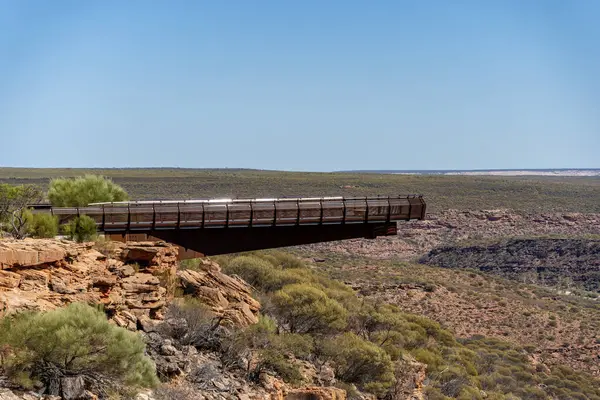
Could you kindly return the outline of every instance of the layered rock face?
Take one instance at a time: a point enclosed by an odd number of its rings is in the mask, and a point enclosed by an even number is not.
[[[177,281],[177,250],[175,246],[161,242],[118,243],[110,242],[101,247],[89,243],[79,244],[67,241],[28,239],[20,241],[0,241],[0,314],[24,310],[49,310],[75,302],[101,304],[116,324],[134,330],[146,320],[162,319],[168,302],[179,285],[197,294],[218,315],[238,326],[244,326],[256,322],[260,304],[250,296],[250,289],[245,282],[222,274],[218,265],[205,260],[202,271],[181,271]]]
[[[167,306],[178,291],[197,298],[216,316],[224,327],[243,327],[257,322],[260,305],[251,295],[251,288],[243,280],[223,274],[218,264],[204,259],[196,269],[178,271],[177,247],[163,242],[108,242],[101,245],[90,243],[79,244],[68,241],[37,239],[0,241],[0,317],[8,313],[30,310],[35,311],[51,310],[75,302],[102,304],[113,323],[131,330],[140,330],[148,343],[147,352],[156,364],[161,379],[171,380],[171,384],[164,385],[154,391],[138,394],[136,400],[194,399],[297,400],[346,400],[346,391],[337,388],[316,386],[324,383],[312,364],[307,363],[314,379],[307,378],[308,386],[292,388],[276,377],[265,374],[258,383],[248,381],[244,371],[224,364],[216,351],[199,350],[191,345],[184,345],[162,334],[162,328],[172,322],[167,317]],[[6,389],[0,373],[0,400],[29,400],[40,397],[35,394]],[[70,399],[98,399],[79,385]],[[59,400],[54,396],[44,396],[45,400]],[[328,382],[336,381],[331,372]]]
[[[239,278],[226,275],[222,273],[218,264],[207,260],[202,260],[197,270],[184,270],[178,272],[178,276],[185,293],[198,298],[212,309],[213,313],[220,317],[226,325],[245,326],[258,322],[257,314],[260,308],[260,303],[251,297],[251,293],[249,285]]]

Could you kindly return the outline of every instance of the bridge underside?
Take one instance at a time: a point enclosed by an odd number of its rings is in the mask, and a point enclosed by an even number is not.
[[[374,238],[378,236],[396,235],[396,222],[390,223],[374,223],[354,224],[281,226],[271,227],[194,229],[160,230],[152,230],[144,233],[151,237],[157,238],[203,254],[207,256],[298,245],[357,238]],[[112,237],[117,232],[110,232]]]

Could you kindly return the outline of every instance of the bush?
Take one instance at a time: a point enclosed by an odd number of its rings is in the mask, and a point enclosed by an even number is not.
[[[258,256],[270,262],[273,266],[284,269],[289,269],[291,268],[296,269],[305,268],[304,262],[296,256],[280,251],[272,250],[265,254],[259,254]]]
[[[403,325],[405,321],[401,316],[401,312],[397,307],[385,304],[363,304],[362,308],[353,316],[353,322],[354,328],[360,335],[369,340],[377,342],[381,345],[388,338],[385,334],[397,329]],[[383,338],[379,338],[380,341],[374,340],[374,336],[382,336],[376,333],[384,333]]]
[[[288,285],[274,294],[272,300],[276,317],[284,324],[291,333],[325,333],[343,329],[347,324],[347,311],[335,300],[328,297],[324,291],[317,287],[305,283],[299,284]]]
[[[307,358],[313,351],[313,342],[311,336],[289,333],[277,334],[277,327],[275,321],[268,317],[260,316],[259,322],[234,335],[224,352],[227,359],[235,362],[242,358],[250,360],[246,366],[250,380],[258,382],[261,372],[268,371],[278,374],[284,381],[295,384],[301,382],[303,378],[298,365],[290,356],[301,358]]]
[[[169,306],[167,313],[167,320],[181,321],[182,323],[173,325],[166,323],[162,325],[162,331],[166,334],[178,340],[182,345],[193,345],[196,347],[211,350],[218,350],[220,346],[220,339],[218,329],[220,325],[220,320],[207,306],[197,299],[191,298],[185,298],[181,299],[175,299]]]
[[[42,213],[32,213],[28,218],[28,230],[30,235],[37,238],[52,238],[58,235],[59,226],[57,217],[50,214]]]
[[[74,240],[78,242],[84,242],[94,240],[96,237],[96,222],[90,217],[86,215],[82,215],[72,219],[65,225],[63,225],[63,233],[68,236],[69,239]]]
[[[324,340],[322,350],[324,357],[333,363],[336,377],[344,382],[357,384],[361,388],[378,395],[382,394],[393,384],[394,380],[393,364],[388,354],[382,349],[376,345],[359,337],[353,333],[348,332],[336,337]]]
[[[102,312],[92,307],[82,304],[72,304],[68,307],[43,313],[23,313],[3,318],[0,322],[0,346],[8,350],[0,361],[4,370],[11,379],[26,387],[31,387],[37,382],[42,384],[55,395],[59,395],[57,383],[62,376],[83,376],[87,382],[97,382],[101,375],[103,383],[110,381],[132,386],[153,386],[157,381],[154,365],[150,359],[144,356],[145,344],[139,335],[110,324]]]
[[[419,348],[410,351],[416,360],[420,362],[428,365],[428,371],[434,372],[439,371],[441,366],[444,362],[443,358],[438,352],[433,349]]]
[[[303,281],[302,277],[296,273],[298,270],[284,270],[278,269],[266,260],[255,256],[241,256],[235,258],[225,266],[224,265],[223,270],[226,274],[233,275],[238,275],[250,285],[264,292],[270,292],[278,290],[287,284],[296,283]]]
[[[128,200],[128,196],[125,190],[108,178],[94,175],[87,175],[85,176],[71,179],[63,178],[59,178],[51,180],[48,193],[48,197],[52,205],[56,207],[82,207],[95,202],[112,202]]]

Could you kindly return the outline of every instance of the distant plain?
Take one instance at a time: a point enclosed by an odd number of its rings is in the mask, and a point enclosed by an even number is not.
[[[128,191],[132,199],[140,200],[157,199],[181,199],[227,197],[237,198],[256,197],[341,196],[393,195],[413,193],[423,194],[427,200],[429,212],[438,212],[448,209],[466,210],[507,208],[522,212],[540,213],[547,212],[573,212],[600,213],[600,177],[524,176],[476,176],[355,173],[312,173],[233,169],[188,169],[166,168],[116,169],[54,169],[0,168],[0,182],[16,184],[34,184],[46,188],[51,178],[76,176],[86,174],[98,174],[110,177]]]

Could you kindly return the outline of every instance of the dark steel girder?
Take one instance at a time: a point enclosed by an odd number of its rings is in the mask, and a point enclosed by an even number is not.
[[[268,227],[196,229],[160,230],[148,232],[151,236],[179,245],[185,248],[199,252],[207,256],[273,248],[357,238],[373,238],[380,236],[396,235],[396,222],[392,223],[380,223],[320,225],[284,226]]]

